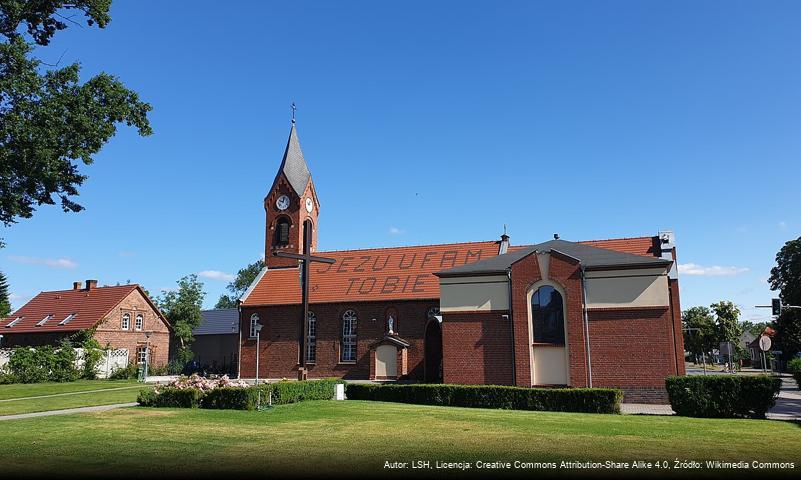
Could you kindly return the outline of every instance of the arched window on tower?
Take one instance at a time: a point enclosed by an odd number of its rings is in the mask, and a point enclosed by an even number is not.
[[[565,339],[563,297],[554,287],[548,285],[544,285],[534,292],[531,298],[533,334],[533,339],[535,343],[542,343],[558,345],[565,345]]]
[[[289,219],[285,217],[281,217],[277,221],[275,229],[275,240],[274,244],[277,246],[286,246],[289,242],[289,233],[290,223]]]

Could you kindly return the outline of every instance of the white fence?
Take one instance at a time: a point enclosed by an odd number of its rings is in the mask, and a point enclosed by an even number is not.
[[[119,369],[127,366],[129,362],[129,353],[127,349],[117,349],[113,350],[107,350],[103,351],[103,356],[97,366],[97,374],[98,378],[107,378],[110,374]],[[5,370],[13,353],[14,349],[0,349],[0,371]],[[84,350],[80,348],[76,348],[76,368],[81,369],[84,364]]]

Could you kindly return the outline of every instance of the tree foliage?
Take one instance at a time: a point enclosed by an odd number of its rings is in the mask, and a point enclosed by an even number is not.
[[[205,295],[203,283],[199,281],[196,275],[192,274],[181,278],[178,282],[178,289],[163,292],[163,296],[154,299],[165,317],[173,328],[173,334],[179,344],[178,358],[187,363],[193,357],[190,347],[194,339],[192,331],[200,325],[202,305]]]
[[[768,280],[771,290],[778,290],[783,304],[801,306],[801,237],[785,243],[776,256],[776,265],[771,270],[771,274]],[[783,352],[783,358],[787,359],[792,358],[801,353],[801,309],[784,309],[775,321],[776,342]]]
[[[711,356],[712,350],[717,348],[718,338],[718,333],[714,318],[709,308],[701,306],[697,306],[684,311],[682,315],[683,328],[685,329],[684,335],[685,349],[694,355],[699,356],[703,354]]]
[[[741,313],[738,307],[732,301],[721,301],[709,306],[716,317],[717,330],[718,334],[718,341],[723,342],[727,341],[734,342],[739,342],[739,339],[743,332],[742,326],[739,322],[739,317]]]
[[[57,31],[67,28],[67,22],[73,22],[71,12],[82,13],[86,18],[87,25],[92,26],[96,24],[101,28],[105,27],[111,19],[109,15],[111,0],[74,0],[69,2],[54,0],[0,0],[0,34],[8,38],[13,38],[21,36],[19,29],[24,25],[28,33],[38,45],[48,45],[51,39]],[[67,16],[60,12],[69,12]]]
[[[152,131],[147,115],[152,108],[112,75],[101,73],[81,84],[79,75],[80,67],[78,63],[42,72],[43,63],[32,56],[34,45],[25,41],[20,31],[24,27],[38,45],[47,45],[54,34],[68,25],[59,19],[68,20],[60,11],[82,12],[89,24],[104,27],[110,20],[108,13],[110,0],[80,0],[75,2],[7,0],[0,0],[0,34],[7,40],[0,45],[0,220],[6,225],[14,223],[20,218],[30,218],[38,206],[55,204],[58,198],[63,210],[77,212],[84,208],[73,199],[79,194],[78,189],[87,177],[79,171],[79,163],[92,164],[94,155],[115,135],[119,123],[136,127],[140,135],[150,135]]]
[[[238,300],[255,280],[259,273],[264,268],[264,261],[257,260],[238,271],[236,278],[228,284],[226,288],[230,294],[222,294],[214,308],[236,308]]]
[[[11,312],[11,307],[9,295],[9,290],[7,281],[5,275],[0,271],[0,318],[8,316]]]

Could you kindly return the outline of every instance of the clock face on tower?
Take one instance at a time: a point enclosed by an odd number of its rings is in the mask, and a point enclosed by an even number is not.
[[[276,207],[281,211],[285,210],[289,207],[290,203],[290,198],[286,195],[282,195],[277,199],[276,203]]]
[[[311,213],[313,209],[313,202],[311,198],[307,197],[305,201],[305,205],[307,212]]]

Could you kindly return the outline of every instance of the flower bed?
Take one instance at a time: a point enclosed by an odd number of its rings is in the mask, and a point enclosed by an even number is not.
[[[331,400],[334,396],[335,384],[344,382],[340,380],[283,381],[276,383],[253,386],[241,380],[231,380],[226,376],[216,380],[211,380],[194,374],[189,377],[182,377],[168,384],[157,386],[153,389],[143,390],[139,393],[138,401],[142,406],[161,407],[255,410],[260,404],[265,404],[270,400],[273,405],[292,403],[308,400]]]

